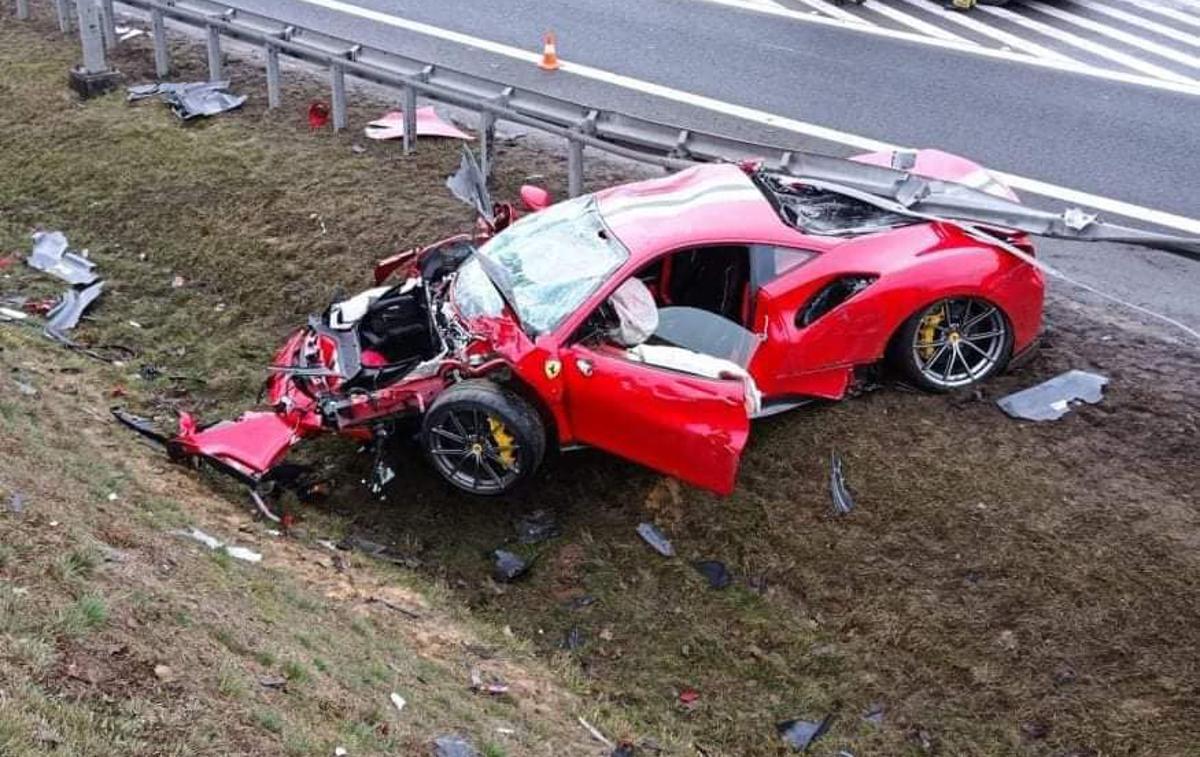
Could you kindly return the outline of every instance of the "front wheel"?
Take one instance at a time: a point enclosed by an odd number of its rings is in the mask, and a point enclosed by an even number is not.
[[[525,399],[488,380],[468,380],[453,385],[437,396],[424,417],[421,435],[422,445],[438,473],[453,486],[470,494],[492,496],[509,492],[531,476],[543,460],[546,444],[545,430],[539,414]]]
[[[929,391],[944,392],[971,386],[1002,370],[1011,356],[1012,335],[1007,318],[997,306],[979,298],[960,297],[941,300],[916,313],[903,325],[890,346],[888,357],[893,367],[914,384]]]

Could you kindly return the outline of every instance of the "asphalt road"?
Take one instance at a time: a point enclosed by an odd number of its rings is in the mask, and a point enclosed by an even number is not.
[[[518,0],[411,2],[393,0],[352,0],[354,5],[535,52],[545,29],[556,31],[562,58],[668,87],[866,137],[909,146],[934,146],[971,157],[993,169],[1200,220],[1200,96],[989,58],[835,26],[814,24],[696,0]],[[529,63],[296,0],[234,0],[239,7],[373,46],[591,104],[750,139],[838,154],[852,152],[847,147],[612,84],[558,72],[544,73]],[[1108,245],[1085,246],[1044,244],[1047,258],[1081,279],[1200,327],[1200,263]]]

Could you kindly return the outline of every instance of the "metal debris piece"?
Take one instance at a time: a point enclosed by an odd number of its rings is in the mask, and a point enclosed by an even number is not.
[[[526,545],[532,545],[561,536],[561,530],[556,522],[552,513],[543,509],[539,509],[518,519],[516,525],[519,543]]]
[[[27,319],[27,314],[23,312],[5,307],[0,307],[0,321],[23,321]]]
[[[503,695],[509,693],[509,686],[501,681],[495,680],[485,683],[479,670],[473,668],[470,673],[470,687],[472,692],[497,696]]]
[[[593,726],[581,716],[577,716],[578,721],[588,732],[594,739],[603,744],[610,749],[615,748],[615,744],[601,733],[598,729]]]
[[[862,715],[863,720],[875,726],[882,726],[884,718],[885,709],[883,704],[879,703],[871,703]]]
[[[732,582],[732,575],[727,568],[722,562],[714,560],[697,561],[692,564],[699,573],[705,577],[712,589],[723,589],[729,586]]]
[[[638,535],[648,544],[660,554],[666,557],[675,557],[675,551],[671,543],[659,529],[651,523],[643,522],[638,525],[637,530]]]
[[[583,595],[570,600],[569,605],[570,609],[577,610],[587,607],[597,602],[597,598],[591,595]]]
[[[262,676],[258,678],[258,681],[262,687],[278,690],[285,690],[288,682],[284,676]]]
[[[12,381],[20,393],[25,396],[34,397],[38,396],[38,390],[34,385],[14,378]]]
[[[1103,399],[1103,390],[1109,379],[1100,375],[1078,370],[1070,370],[1042,383],[998,399],[997,404],[1005,413],[1014,418],[1035,421],[1049,421],[1058,420],[1070,411],[1074,405],[1081,401],[1094,405]]]
[[[464,738],[457,736],[441,736],[434,740],[434,753],[435,757],[478,757],[478,753],[470,743]]]
[[[496,550],[493,552],[494,562],[493,575],[497,581],[510,582],[522,577],[528,570],[530,564],[514,553],[504,550]]]
[[[407,703],[405,699],[396,692],[392,692],[389,697],[391,702],[398,712],[402,712]]]
[[[843,460],[837,452],[832,452],[831,457],[830,490],[835,512],[840,515],[848,514],[854,507],[854,501],[850,494],[845,481],[843,467]]]
[[[586,634],[577,626],[572,626],[565,634],[563,640],[560,644],[560,648],[570,651],[576,650],[583,646],[586,642]]]
[[[94,284],[99,277],[95,270],[95,263],[87,258],[87,251],[79,253],[69,250],[67,238],[62,232],[35,232],[32,236],[34,245],[25,263],[34,268],[50,274],[70,284],[77,286],[84,286]]]
[[[478,216],[491,225],[495,224],[494,208],[481,167],[469,147],[463,145],[460,165],[456,172],[447,178],[446,186],[454,196],[475,210]]]
[[[784,741],[793,748],[800,751],[806,751],[813,743],[827,732],[833,717],[831,713],[818,721],[791,720],[778,723],[776,727],[779,734]]]
[[[162,82],[132,86],[128,88],[127,100],[131,102],[152,97],[160,97],[181,120],[189,120],[198,117],[215,115],[241,107],[248,98],[229,92],[230,82],[225,81],[183,83],[171,82]]]
[[[263,559],[261,554],[243,547],[229,546],[212,536],[194,527],[189,530],[176,531],[177,534],[194,540],[215,551],[223,548],[233,558],[253,563],[258,563]]]
[[[76,326],[86,310],[103,292],[105,282],[99,281],[82,289],[73,288],[66,290],[58,303],[47,315],[46,331],[52,332],[53,337],[60,341],[64,338],[65,333]]]
[[[460,139],[466,141],[471,141],[475,137],[464,132],[441,118],[433,106],[425,106],[416,109],[416,135],[421,136],[428,136]],[[388,140],[402,138],[405,133],[405,114],[401,111],[391,111],[365,126],[364,133],[368,138],[376,140]]]

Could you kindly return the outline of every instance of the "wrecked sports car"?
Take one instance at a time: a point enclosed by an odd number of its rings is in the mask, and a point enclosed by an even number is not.
[[[164,441],[174,459],[206,461],[256,487],[271,478],[293,444],[331,431],[361,441],[377,455],[372,485],[378,491],[393,475],[387,461],[388,440],[414,431],[433,468],[454,487],[477,496],[507,493],[534,474],[550,449],[590,445],[718,493],[731,492],[751,421],[817,399],[841,399],[882,364],[921,389],[945,392],[982,382],[1035,344],[1041,327],[1044,283],[1028,233],[1170,246],[1171,239],[1099,223],[1074,211],[1059,216],[1023,208],[1011,192],[975,163],[935,151],[860,156],[855,163],[821,158],[810,178],[798,178],[751,165],[711,164],[554,204],[539,189],[523,188],[527,216],[491,201],[469,153],[448,186],[479,211],[477,231],[384,259],[375,270],[375,287],[332,305],[293,334],[274,357],[265,391],[267,409],[204,427],[185,413],[177,435]]]

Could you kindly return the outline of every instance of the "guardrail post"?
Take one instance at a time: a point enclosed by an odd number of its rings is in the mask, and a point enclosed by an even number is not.
[[[495,129],[497,117],[492,111],[481,111],[479,129],[479,163],[485,182],[490,179],[494,154],[495,140]],[[508,106],[509,101],[515,90],[512,86],[505,88],[498,97],[494,98],[493,102],[503,108]]]
[[[332,124],[335,132],[343,130],[347,127],[347,103],[345,77],[345,68],[341,63],[333,62],[330,67],[332,98]]]
[[[101,6],[102,10],[102,27],[105,47],[109,49],[113,48],[117,42],[115,13],[114,11],[113,0],[102,0]]]
[[[580,140],[568,137],[568,195],[573,198],[583,194],[584,167],[584,143]],[[577,131],[583,134],[594,134],[596,130],[596,123],[600,113],[593,109],[577,127]]]
[[[84,98],[104,93],[114,88],[119,80],[119,74],[110,68],[107,61],[102,28],[102,9],[99,0],[78,0],[77,5],[78,21],[83,57],[83,65],[72,68],[70,72],[70,85]]]
[[[268,108],[273,109],[280,107],[282,99],[281,90],[280,51],[278,46],[268,41],[265,49],[266,57],[266,72],[268,96]]]
[[[30,16],[29,0],[16,0],[16,18],[19,20],[28,20]]]
[[[221,51],[220,30],[216,25],[209,24],[207,27],[207,53],[209,72],[209,81],[218,81],[222,79],[222,64]]]
[[[71,9],[69,4],[69,0],[55,0],[55,8],[60,30],[64,33],[68,33],[72,31]]]
[[[165,18],[162,11],[156,9],[151,12],[152,32],[154,47],[154,55],[156,75],[160,80],[166,78],[170,71],[170,60],[166,34]]]
[[[416,111],[417,93],[415,88],[407,85],[404,89],[404,104],[403,108],[404,120],[403,149],[405,154],[410,154],[415,151],[416,141]]]

